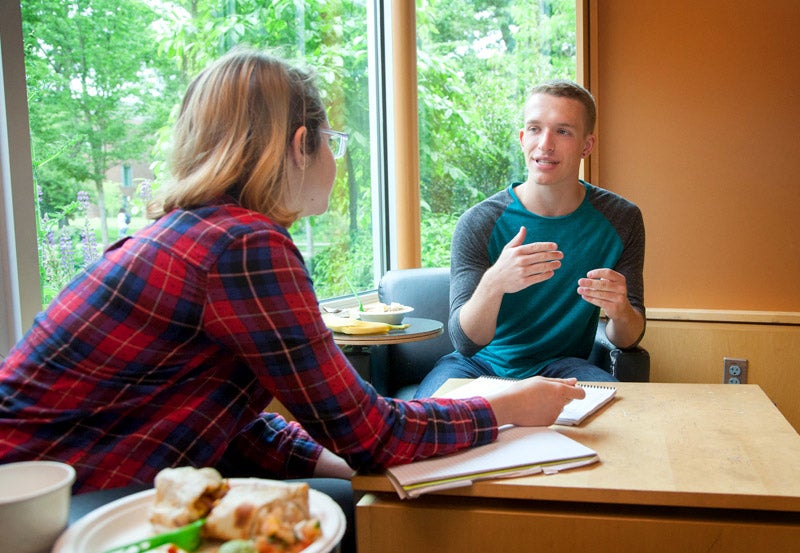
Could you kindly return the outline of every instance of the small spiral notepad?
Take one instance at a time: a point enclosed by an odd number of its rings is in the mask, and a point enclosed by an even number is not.
[[[612,386],[591,385],[579,384],[586,392],[585,398],[572,401],[564,407],[555,424],[564,425],[575,425],[579,424],[614,398],[617,389]],[[443,395],[442,397],[453,398],[463,398],[483,395],[502,390],[514,384],[517,380],[492,377],[480,377]]]
[[[578,400],[574,400],[565,406],[558,418],[555,424],[568,425],[574,425],[579,424],[588,417],[614,398],[616,392],[616,388],[610,386],[590,385],[579,385],[585,390],[586,396],[582,399]]]

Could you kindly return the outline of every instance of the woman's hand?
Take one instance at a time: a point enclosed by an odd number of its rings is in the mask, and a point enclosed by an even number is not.
[[[565,405],[574,399],[581,399],[585,397],[585,391],[576,385],[576,378],[563,379],[549,378],[536,376],[524,379],[500,392],[486,396],[493,410],[499,426],[506,424],[513,424],[519,426],[549,426],[555,422]]]

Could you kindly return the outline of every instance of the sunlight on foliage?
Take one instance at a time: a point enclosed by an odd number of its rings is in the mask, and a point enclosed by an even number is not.
[[[48,302],[69,279],[120,236],[116,215],[124,211],[126,233],[144,227],[144,199],[165,182],[171,129],[185,87],[204,66],[238,43],[259,47],[315,70],[332,127],[351,133],[346,156],[340,161],[328,213],[298,222],[289,229],[308,266],[320,298],[349,294],[347,279],[359,290],[374,288],[372,198],[371,149],[379,137],[371,136],[366,2],[354,0],[237,0],[22,0],[34,176],[38,191],[39,240],[44,302]],[[475,203],[526,175],[517,138],[526,89],[543,78],[575,76],[575,0],[544,0],[534,3],[518,0],[417,0],[417,31],[422,266],[448,266],[451,234],[459,215]],[[111,170],[134,162],[150,168],[150,175],[125,191],[109,175]]]

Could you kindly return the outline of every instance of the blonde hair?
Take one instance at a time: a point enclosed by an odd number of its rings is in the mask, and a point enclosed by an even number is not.
[[[156,217],[177,208],[189,209],[203,205],[225,194],[233,196],[244,207],[264,214],[287,227],[298,218],[298,212],[287,208],[289,193],[287,165],[290,144],[297,129],[304,125],[307,129],[304,151],[312,156],[321,146],[319,129],[327,119],[312,73],[292,66],[276,57],[256,50],[237,48],[210,65],[199,74],[188,87],[174,130],[171,170],[173,181],[164,190],[160,203],[151,213]]]

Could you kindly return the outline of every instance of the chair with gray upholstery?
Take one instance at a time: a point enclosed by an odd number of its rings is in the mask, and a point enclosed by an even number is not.
[[[396,302],[414,307],[413,317],[433,319],[444,322],[444,332],[436,338],[423,341],[391,345],[374,346],[370,354],[370,377],[378,392],[386,396],[407,399],[412,398],[417,386],[440,358],[454,350],[449,337],[447,326],[449,314],[449,268],[420,268],[388,271],[379,282],[378,293],[380,301],[387,303]],[[642,348],[622,349],[614,347],[605,335],[605,321],[600,320],[594,348],[589,358],[592,362],[614,375],[621,381],[649,382],[650,360],[648,352]]]

